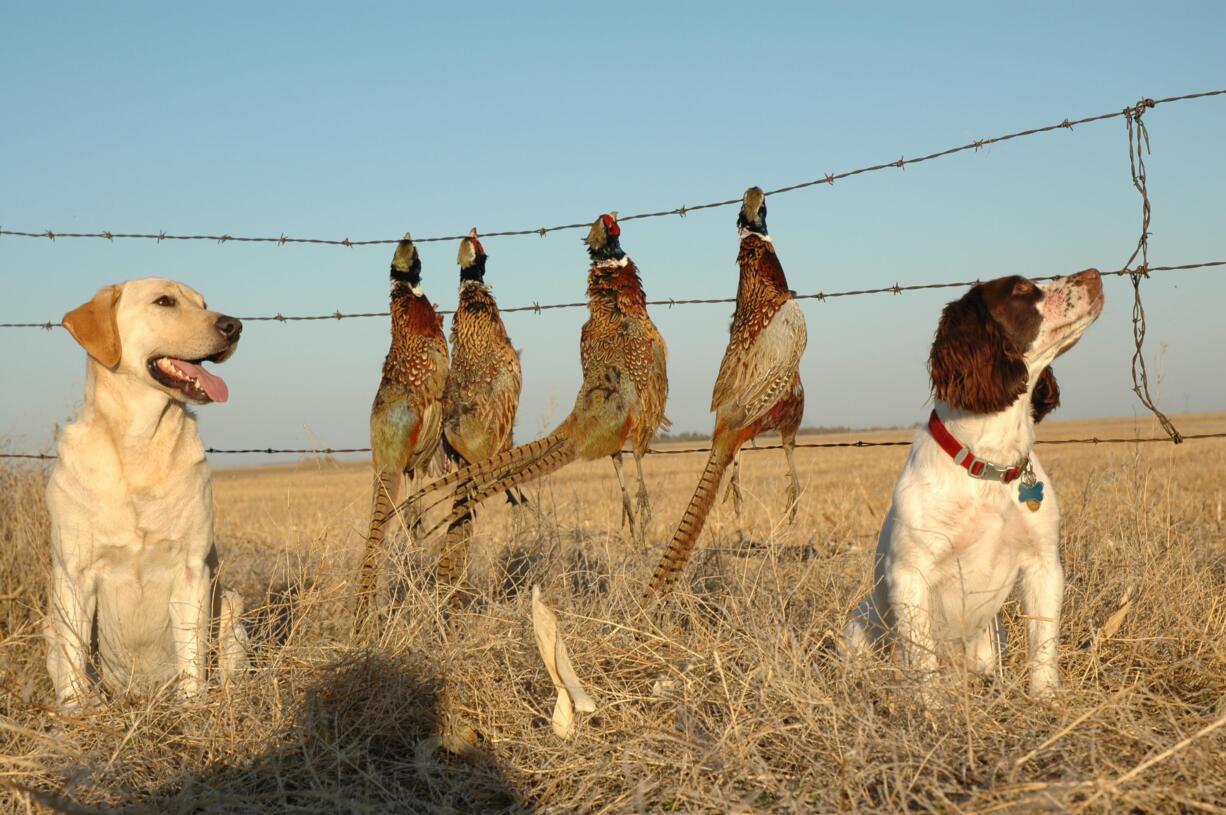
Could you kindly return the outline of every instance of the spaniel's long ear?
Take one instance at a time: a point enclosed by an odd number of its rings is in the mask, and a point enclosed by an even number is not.
[[[121,290],[120,286],[113,285],[101,288],[92,299],[63,316],[63,324],[78,343],[96,360],[106,368],[113,368],[119,363],[121,356],[121,347],[115,313]]]
[[[1026,392],[1027,370],[1021,354],[983,304],[979,288],[975,286],[960,300],[948,304],[943,311],[931,351],[929,363],[934,396],[953,407],[976,413],[989,414],[1003,410]]]
[[[1031,400],[1032,414],[1033,418],[1036,424],[1060,405],[1060,394],[1059,387],[1052,368],[1048,366],[1043,370],[1032,393]]]

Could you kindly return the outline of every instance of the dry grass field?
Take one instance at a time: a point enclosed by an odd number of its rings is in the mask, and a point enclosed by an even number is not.
[[[1067,592],[1061,646],[1065,687],[1051,703],[1025,694],[1024,630],[1012,601],[1005,612],[1012,647],[997,682],[951,676],[939,704],[921,705],[914,686],[883,660],[845,668],[833,650],[846,614],[868,588],[875,536],[907,448],[804,450],[797,454],[804,491],[797,524],[788,526],[782,503],[785,465],[781,452],[747,453],[742,460],[746,515],[740,531],[728,503],[717,507],[681,592],[649,615],[638,610],[638,592],[697,481],[703,458],[695,454],[649,457],[646,471],[655,504],[647,551],[634,546],[620,524],[619,492],[608,461],[579,464],[528,490],[531,505],[518,511],[493,500],[477,520],[471,576],[479,601],[445,618],[429,581],[437,540],[395,556],[383,604],[388,619],[371,642],[350,641],[352,574],[360,554],[369,501],[369,467],[328,462],[216,472],[215,495],[224,579],[246,599],[255,659],[249,676],[185,705],[172,698],[120,699],[106,710],[70,719],[54,714],[39,631],[49,561],[41,468],[0,469],[0,810],[20,812],[705,812],[916,811],[1009,812],[1040,810],[1226,812],[1226,439],[1172,444],[1040,447],[1061,501]],[[528,608],[533,583],[557,612],[576,670],[600,706],[565,742],[547,724],[555,694],[533,640]],[[1145,419],[1044,425],[1042,438],[1151,435],[1159,429]],[[1226,414],[1177,417],[1184,432],[1226,431]],[[909,438],[901,430],[848,437]]]

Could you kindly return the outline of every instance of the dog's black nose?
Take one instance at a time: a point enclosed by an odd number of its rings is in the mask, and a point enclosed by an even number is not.
[[[223,315],[216,320],[215,325],[217,329],[223,336],[232,341],[237,341],[242,331],[242,324],[239,319]]]

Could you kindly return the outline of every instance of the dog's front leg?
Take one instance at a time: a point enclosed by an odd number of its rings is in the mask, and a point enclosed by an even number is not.
[[[207,567],[203,559],[193,559],[182,566],[182,570],[173,583],[170,601],[170,614],[181,692],[188,696],[197,694],[203,687],[205,661],[210,610],[210,581]]]
[[[901,651],[903,666],[919,673],[919,679],[929,679],[939,667],[932,627],[932,605],[931,588],[926,577],[926,571],[911,564],[895,561],[886,565],[885,574],[889,603],[897,646]]]
[[[1022,566],[1021,577],[1021,607],[1026,618],[1028,647],[1029,687],[1032,694],[1043,696],[1052,694],[1058,689],[1060,681],[1058,661],[1059,628],[1064,586],[1063,570],[1054,547]]]
[[[57,557],[53,565],[50,605],[45,631],[48,646],[47,665],[55,690],[57,704],[63,709],[76,709],[86,704],[94,694],[88,671],[91,650],[91,631],[96,608],[97,598],[93,574],[75,574]]]

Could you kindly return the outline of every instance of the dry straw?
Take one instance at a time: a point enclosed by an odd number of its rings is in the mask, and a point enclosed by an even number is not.
[[[606,463],[582,463],[532,490],[526,510],[491,505],[476,521],[472,578],[478,605],[447,618],[434,594],[431,550],[403,549],[381,601],[385,621],[370,641],[350,641],[351,585],[370,497],[367,467],[332,463],[218,472],[214,485],[225,580],[245,596],[256,653],[252,674],[193,701],[130,699],[74,720],[53,713],[40,633],[48,565],[47,526],[39,467],[0,469],[0,811],[69,812],[751,812],[896,811],[997,812],[1084,808],[1088,811],[1218,811],[1226,795],[1221,763],[1226,750],[1226,623],[1220,571],[1226,535],[1218,509],[1226,479],[1226,440],[1195,445],[1050,446],[1042,454],[1061,503],[1067,596],[1060,644],[1066,687],[1052,705],[1030,699],[1024,690],[1025,622],[1011,602],[1003,615],[1012,646],[995,683],[953,676],[942,705],[924,709],[910,683],[883,660],[844,668],[833,653],[837,630],[870,581],[873,542],[905,451],[899,448],[837,449],[797,454],[804,493],[797,525],[787,526],[781,492],[785,462],[777,452],[744,461],[745,526],[738,531],[731,505],[717,507],[688,581],[658,614],[643,617],[634,601],[654,556],[689,496],[696,456],[659,456],[646,469],[656,511],[642,549],[622,536],[617,488]],[[550,726],[557,690],[533,639],[531,585],[554,611],[576,675],[599,703],[597,712],[574,718],[572,739],[560,741]],[[1118,423],[1044,426],[1055,437],[1148,435],[1158,428]],[[1226,418],[1181,417],[1188,433],[1210,432]]]

